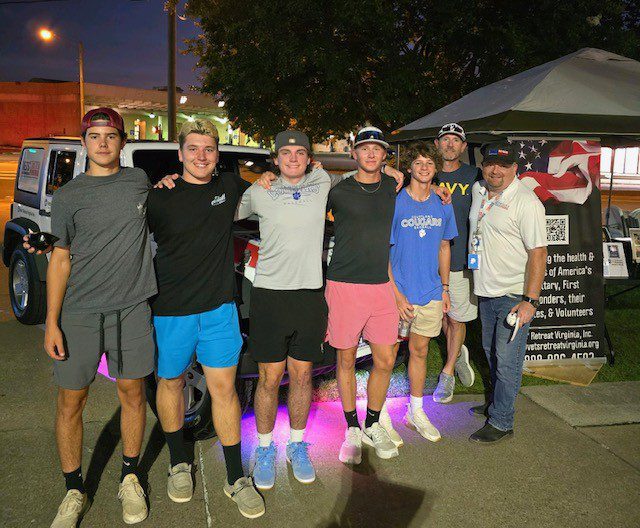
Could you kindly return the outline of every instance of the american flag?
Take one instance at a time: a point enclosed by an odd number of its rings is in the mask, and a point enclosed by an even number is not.
[[[544,140],[511,140],[516,145],[519,154],[518,163],[518,176],[524,184],[533,190],[542,202],[549,200],[582,204],[586,201],[600,177],[600,143],[596,141],[575,141],[571,140],[557,141],[549,141]]]

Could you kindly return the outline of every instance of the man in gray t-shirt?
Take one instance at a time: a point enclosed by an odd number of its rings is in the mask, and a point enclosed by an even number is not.
[[[148,298],[157,292],[146,218],[146,199],[150,185],[143,170],[119,167],[119,155],[126,139],[122,117],[111,108],[98,108],[87,113],[82,120],[82,139],[89,161],[88,169],[54,193],[52,205],[52,234],[57,237],[47,270],[47,305],[45,349],[54,362],[55,381],[59,385],[56,418],[56,436],[67,492],[51,527],[76,526],[89,504],[81,473],[82,433],[82,413],[103,352],[107,352],[109,372],[116,380],[121,407],[121,428],[123,448],[122,470],[118,496],[122,504],[123,521],[129,524],[140,522],[149,515],[144,493],[136,474],[145,423],[146,406],[144,377],[154,371],[155,349]]]

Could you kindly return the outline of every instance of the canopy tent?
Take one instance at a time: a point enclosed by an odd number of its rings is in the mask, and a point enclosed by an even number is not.
[[[611,143],[640,140],[640,62],[599,49],[585,48],[555,60],[533,68],[476,90],[454,102],[393,132],[389,139],[394,143],[418,139],[434,138],[442,124],[457,122],[463,126],[470,141],[483,142],[495,137],[513,134],[535,136],[608,137]]]

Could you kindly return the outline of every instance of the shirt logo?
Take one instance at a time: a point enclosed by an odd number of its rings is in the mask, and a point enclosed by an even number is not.
[[[224,192],[222,195],[214,197],[215,198],[211,201],[211,205],[214,206],[216,206],[225,203],[226,199],[226,195]]]
[[[401,219],[401,227],[406,228],[413,228],[418,230],[425,231],[425,228],[438,227],[442,227],[442,218],[437,218],[430,215],[414,215],[409,218]],[[425,235],[420,234],[421,237]]]
[[[146,205],[142,203],[138,203],[136,206],[138,213],[141,216],[145,216],[146,212]]]
[[[299,187],[285,186],[271,189],[266,192],[273,200],[275,200],[283,196],[287,197],[292,196],[297,202],[303,197],[319,193],[320,188],[318,184],[306,185],[308,186]]]
[[[426,234],[426,233],[425,229],[420,229],[419,234],[419,235],[421,238],[425,236]]]

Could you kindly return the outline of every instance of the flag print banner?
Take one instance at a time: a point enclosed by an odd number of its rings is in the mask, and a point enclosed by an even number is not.
[[[547,274],[543,283],[539,308],[531,325],[525,360],[529,365],[590,360],[605,357],[604,338],[604,292],[599,177],[600,141],[511,139],[519,151],[518,176],[524,184],[533,190],[543,203],[546,212],[548,245]]]

